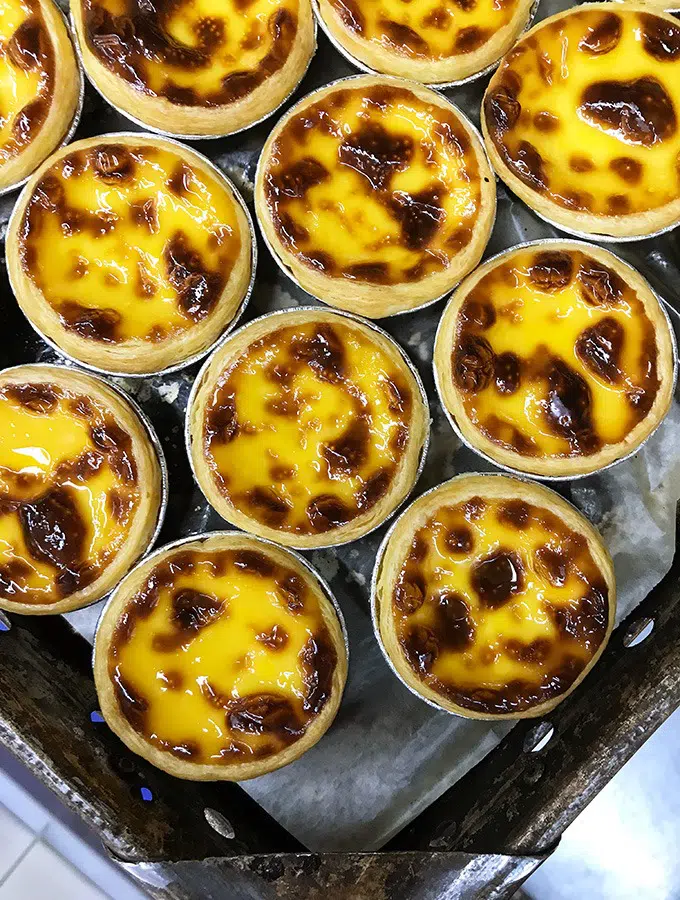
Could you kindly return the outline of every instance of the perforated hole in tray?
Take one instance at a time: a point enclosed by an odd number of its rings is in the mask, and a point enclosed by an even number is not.
[[[554,732],[554,726],[545,720],[531,728],[529,732],[525,736],[523,748],[525,752],[537,753],[546,748],[552,739]]]
[[[651,634],[654,628],[654,619],[649,617],[644,617],[637,620],[630,625],[623,637],[623,643],[626,648],[631,648],[637,646],[646,640]]]
[[[5,613],[0,611],[0,632],[7,632],[11,630],[11,623],[9,619],[5,614]]]
[[[90,714],[90,721],[94,724],[101,724],[105,722],[104,718],[99,710],[93,710]]]
[[[204,810],[204,816],[209,825],[219,834],[223,837],[230,840],[235,838],[235,831],[229,820],[221,813],[207,806]]]
[[[152,802],[154,798],[153,791],[152,793],[151,789],[145,786],[140,787],[140,794],[143,801],[148,802]]]

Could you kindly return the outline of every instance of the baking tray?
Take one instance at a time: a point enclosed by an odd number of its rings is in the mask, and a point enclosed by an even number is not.
[[[361,900],[432,900],[443,896],[487,900],[509,897],[555,847],[564,828],[680,703],[680,557],[676,556],[668,574],[617,629],[592,675],[549,716],[549,721],[518,722],[494,750],[397,833],[379,851],[310,853],[237,784],[193,784],[176,780],[129,753],[100,720],[91,672],[91,649],[77,619],[9,616],[0,621],[0,739],[98,833],[111,855],[158,898],[275,898]],[[132,392],[156,427],[169,460],[171,496],[161,543],[223,526],[194,486],[181,439],[184,409],[197,365],[174,375],[118,383]],[[639,268],[667,301],[677,306],[676,285],[680,284],[680,232],[626,245],[619,253]],[[238,136],[194,144],[230,176],[252,207],[252,183],[259,152],[273,119]],[[380,323],[400,341],[418,367],[440,424],[446,424],[435,397],[431,372],[431,337],[443,307],[442,301],[429,309]],[[0,366],[57,359],[57,354],[39,340],[16,307],[3,269],[0,273],[0,321],[8,337],[0,348]],[[285,278],[262,245],[257,280],[246,318],[311,300]],[[293,102],[314,88],[353,71],[320,34],[320,48]],[[128,123],[88,88],[78,137],[130,128]],[[362,607],[369,629],[367,587],[346,577],[348,550],[325,551],[341,569],[332,582],[343,608]],[[440,428],[434,432],[433,445],[417,493],[446,478],[444,457],[456,438]],[[518,205],[499,184],[499,217],[486,256],[508,246],[508,226]],[[486,78],[448,94],[476,119]],[[524,209],[519,231],[523,240],[561,235]],[[0,198],[0,225],[5,229],[13,197]],[[652,632],[638,644],[635,639],[652,620]],[[555,10],[550,1],[542,3],[541,16]]]

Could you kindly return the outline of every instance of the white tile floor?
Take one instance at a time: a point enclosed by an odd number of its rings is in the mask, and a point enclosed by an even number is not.
[[[533,900],[680,900],[680,754],[680,709],[666,722],[568,829],[557,851],[525,885],[525,896]],[[105,900],[146,900],[145,895],[105,857],[93,836],[50,793],[0,748],[0,900]]]
[[[0,750],[0,900],[99,900],[146,900],[146,896],[112,863],[107,859],[94,838],[66,808],[4,751]]]

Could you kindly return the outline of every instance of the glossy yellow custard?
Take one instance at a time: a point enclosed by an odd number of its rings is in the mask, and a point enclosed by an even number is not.
[[[273,133],[261,157],[256,186],[256,210],[270,242],[304,287],[326,302],[377,318],[434,298],[474,266],[487,240],[495,199],[489,169],[475,135],[452,107],[437,94],[397,80],[368,78],[344,81],[314,94],[291,112]]]
[[[319,0],[319,8],[325,23],[344,48],[360,61],[378,71],[411,78],[428,83],[454,81],[477,73],[496,60],[511,46],[513,39],[528,19],[531,4],[525,0],[417,0],[407,3],[402,0]]]
[[[0,189],[21,181],[49,154],[63,137],[72,120],[77,105],[79,78],[73,52],[62,20],[50,0],[4,0],[0,9],[0,95],[2,99],[0,111]]]
[[[124,596],[105,615],[96,644],[95,671],[105,714],[134,734],[133,750],[145,744],[153,762],[172,771],[175,759],[184,764],[184,777],[202,777],[202,766],[222,769],[214,777],[246,777],[279,767],[299,755],[326,730],[338,704],[346,673],[346,652],[338,620],[316,579],[281,550],[273,550],[251,538],[235,534],[208,537],[207,542],[190,542],[162,553],[123,583]]]
[[[71,7],[87,73],[103,94],[122,111],[153,128],[180,135],[218,135],[239,130],[269,114],[282,102],[302,77],[315,47],[310,0],[222,0],[220,4],[207,0],[156,0],[151,4],[141,4],[136,0],[76,0]]]
[[[246,217],[229,188],[188,152],[168,142],[113,136],[70,146],[39,177],[31,188],[18,224],[18,263],[31,291],[38,293],[43,315],[32,307],[25,309],[58,344],[88,362],[111,358],[129,370],[150,371],[164,362],[180,362],[197,349],[196,338],[216,337],[235,313],[245,293],[250,273],[250,238]]]
[[[484,267],[456,292],[443,320],[435,355],[438,378],[443,402],[475,444],[496,459],[535,473],[554,474],[591,470],[630,452],[654,429],[669,407],[673,387],[674,363],[671,331],[651,290],[639,276],[606,251],[562,241],[552,245],[536,245],[509,252]]]
[[[671,17],[655,13],[650,8],[628,4],[585,4],[539,24],[504,58],[485,95],[483,120],[494,165],[498,159],[500,176],[510,175],[509,185],[544,215],[553,206],[559,222],[571,226],[581,220],[585,231],[600,229],[609,234],[649,233],[680,218],[680,126],[680,24]]]
[[[283,542],[314,540],[323,543],[351,539],[355,528],[371,530],[398,502],[412,486],[426,432],[426,414],[419,387],[398,350],[379,334],[342,316],[309,311],[270,319],[266,333],[248,335],[205,377],[192,413],[192,452],[199,480],[218,510],[236,524],[243,524],[232,517],[234,512]],[[257,329],[268,324],[266,319],[254,324]]]
[[[138,452],[139,435],[130,434],[118,411],[90,378],[79,373],[74,381],[59,368],[26,367],[26,379],[19,368],[0,378],[0,605],[10,609],[25,605],[41,612],[59,609],[80,597],[84,602],[96,599],[115,583],[115,569],[125,565],[126,554],[134,561],[149,540],[160,501],[157,464],[150,446],[145,457]],[[154,488],[156,492],[152,503],[147,496]]]
[[[388,560],[394,568],[383,583],[380,625],[389,651],[399,655],[401,670],[432,699],[449,709],[489,717],[540,714],[540,706],[553,705],[586,673],[605,644],[612,626],[614,597],[613,566],[591,526],[560,498],[543,488],[493,476],[463,476],[426,495],[396,538],[399,546]]]

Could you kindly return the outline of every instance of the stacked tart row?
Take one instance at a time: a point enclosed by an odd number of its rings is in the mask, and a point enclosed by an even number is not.
[[[342,31],[361,49],[399,63],[375,62],[369,70],[410,78],[409,82],[374,74],[347,79],[313,92],[288,111],[269,134],[255,181],[256,207],[263,234],[283,268],[306,290],[325,302],[375,318],[419,307],[447,293],[480,259],[494,222],[495,196],[493,171],[540,216],[570,233],[625,239],[654,235],[676,226],[680,218],[680,77],[680,23],[648,3],[586,3],[544,20],[519,37],[529,15],[529,0],[452,0],[443,4],[395,4],[388,0],[318,0],[318,13],[335,40]],[[142,10],[135,1],[74,0],[71,13],[85,69],[103,95],[139,123],[175,136],[207,136],[240,130],[271,114],[297,86],[314,49],[313,15],[309,0],[259,0],[234,13],[204,9],[202,4],[157,4]],[[8,0],[0,34],[4,48],[0,82],[9,99],[0,135],[0,190],[18,186],[70,135],[76,118],[82,81],[65,25],[50,0]],[[416,82],[439,84],[479,71],[501,59],[481,102],[482,138],[444,96]],[[352,239],[340,248],[331,239],[338,227]]]

